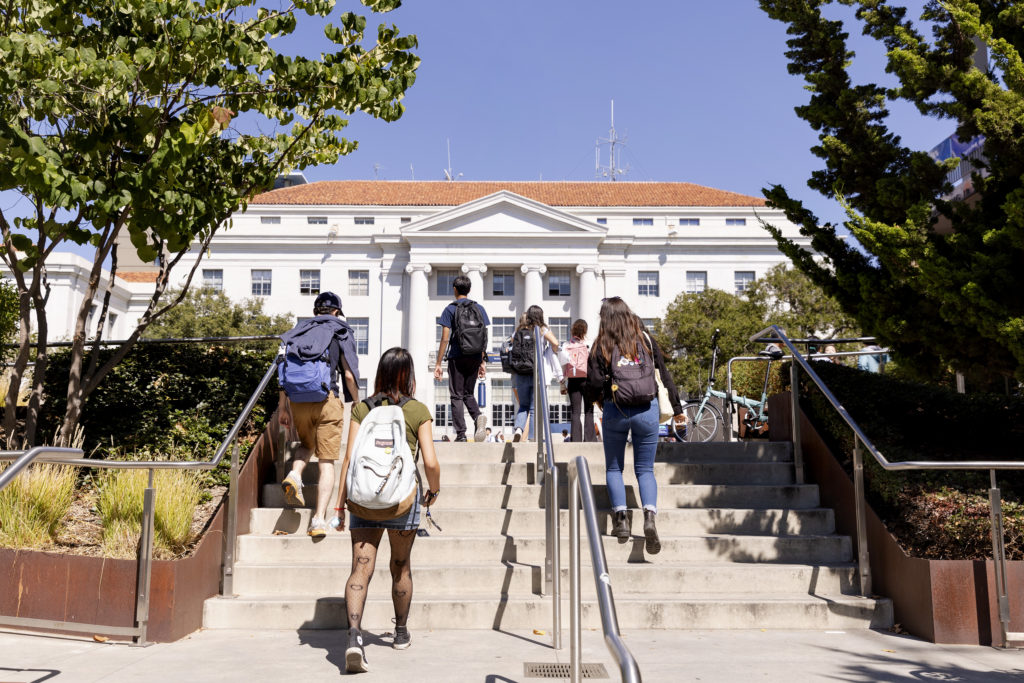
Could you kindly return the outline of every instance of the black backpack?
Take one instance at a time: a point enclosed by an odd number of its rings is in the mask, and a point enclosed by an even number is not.
[[[456,302],[452,330],[453,337],[464,356],[480,355],[485,351],[487,343],[487,328],[484,322],[479,306],[474,302],[468,299],[462,299]]]
[[[635,359],[623,357],[616,346],[612,354],[610,372],[610,385],[612,400],[617,406],[642,406],[648,404],[657,397],[657,386],[655,376],[655,368],[652,354],[641,341],[637,345],[639,357]]]
[[[513,335],[510,353],[510,365],[512,372],[521,375],[530,375],[534,373],[536,344],[534,328],[519,328]]]

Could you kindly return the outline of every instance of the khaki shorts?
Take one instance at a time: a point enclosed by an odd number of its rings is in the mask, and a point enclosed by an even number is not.
[[[304,447],[315,453],[318,460],[336,460],[340,459],[345,414],[344,405],[341,400],[332,394],[322,402],[308,403],[291,403],[291,410],[296,431]]]

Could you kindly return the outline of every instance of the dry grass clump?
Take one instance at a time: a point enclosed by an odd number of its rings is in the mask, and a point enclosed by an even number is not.
[[[77,474],[76,468],[58,465],[38,464],[29,467],[0,492],[0,546],[16,548],[41,548],[54,542],[62,521],[69,511],[73,498]],[[2,466],[0,471],[7,468]]]
[[[97,508],[102,522],[104,555],[112,557],[135,558],[141,525],[145,489],[148,481],[148,471],[140,469],[109,470],[99,480]],[[179,470],[156,470],[154,474],[155,504],[155,547],[158,555],[166,557],[180,555],[192,541],[191,523],[202,493],[201,476],[198,472]]]

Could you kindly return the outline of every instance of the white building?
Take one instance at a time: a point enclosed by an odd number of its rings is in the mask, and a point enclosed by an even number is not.
[[[333,181],[294,185],[259,195],[214,240],[193,282],[222,289],[233,299],[261,296],[266,313],[309,317],[316,294],[327,289],[342,296],[344,313],[357,334],[361,376],[372,385],[377,359],[389,346],[404,345],[415,355],[419,399],[436,406],[437,426],[449,426],[446,380],[436,385],[431,375],[440,333],[436,321],[452,296],[451,279],[464,272],[474,283],[469,297],[482,303],[493,322],[490,337],[494,349],[511,333],[519,314],[529,305],[539,304],[558,338],[566,338],[572,319],[585,318],[595,334],[602,297],[621,295],[643,319],[658,318],[679,293],[712,287],[735,293],[785,258],[758,219],[771,223],[806,247],[810,245],[780,211],[766,208],[762,199],[686,183],[464,182]],[[128,243],[120,250],[119,289],[134,293],[117,297],[115,332],[123,335],[145,305],[146,289],[155,269],[136,260]],[[496,362],[488,364],[488,377],[479,391],[494,426],[511,426],[512,399],[508,380]],[[53,339],[62,335],[57,320],[51,321]]]

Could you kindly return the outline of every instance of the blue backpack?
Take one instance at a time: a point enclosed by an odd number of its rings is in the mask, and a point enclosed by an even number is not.
[[[289,352],[284,353],[278,364],[278,378],[279,384],[291,401],[300,403],[324,401],[329,395],[332,381],[328,350],[319,359],[304,361],[293,353]]]

